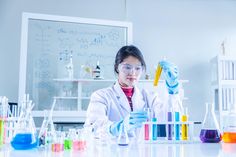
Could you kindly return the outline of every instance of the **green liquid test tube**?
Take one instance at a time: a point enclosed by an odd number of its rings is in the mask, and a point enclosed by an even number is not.
[[[65,140],[64,141],[64,150],[71,150],[72,148],[72,144],[73,144],[72,140],[68,139],[67,139]]]

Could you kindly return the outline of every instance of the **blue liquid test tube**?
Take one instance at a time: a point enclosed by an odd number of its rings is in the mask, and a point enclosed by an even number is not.
[[[172,140],[172,133],[173,131],[172,124],[168,124],[168,140]],[[167,116],[168,122],[172,122],[172,112],[168,112],[167,114],[169,115],[167,115],[168,117]]]
[[[180,124],[175,124],[175,138],[176,140],[180,140]],[[179,112],[175,112],[175,122],[179,123],[180,121],[180,116]]]
[[[157,140],[157,124],[154,124],[157,122],[157,118],[153,117],[155,118],[152,118],[152,122],[154,122],[152,125],[152,140]]]

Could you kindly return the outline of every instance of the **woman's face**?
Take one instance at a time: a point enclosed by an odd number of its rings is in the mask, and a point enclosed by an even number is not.
[[[136,82],[138,82],[139,79],[142,73],[143,69],[143,68],[140,61],[136,58],[132,56],[129,56],[123,60],[123,62],[118,65],[118,77],[119,83],[123,86],[129,87],[133,87]]]

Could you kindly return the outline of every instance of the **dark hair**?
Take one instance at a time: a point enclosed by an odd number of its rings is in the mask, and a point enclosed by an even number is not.
[[[146,64],[144,60],[143,56],[140,50],[136,47],[132,45],[128,46],[124,46],[121,48],[119,50],[116,55],[114,67],[114,71],[118,74],[118,65],[123,62],[123,60],[130,56],[132,56],[138,59],[141,63],[141,64],[144,68],[146,71]]]

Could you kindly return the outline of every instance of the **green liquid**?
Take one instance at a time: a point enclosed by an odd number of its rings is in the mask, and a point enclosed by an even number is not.
[[[3,145],[4,135],[4,122],[1,118],[0,120],[0,146]]]
[[[67,139],[65,140],[64,141],[64,150],[71,150],[72,148],[72,140]]]

